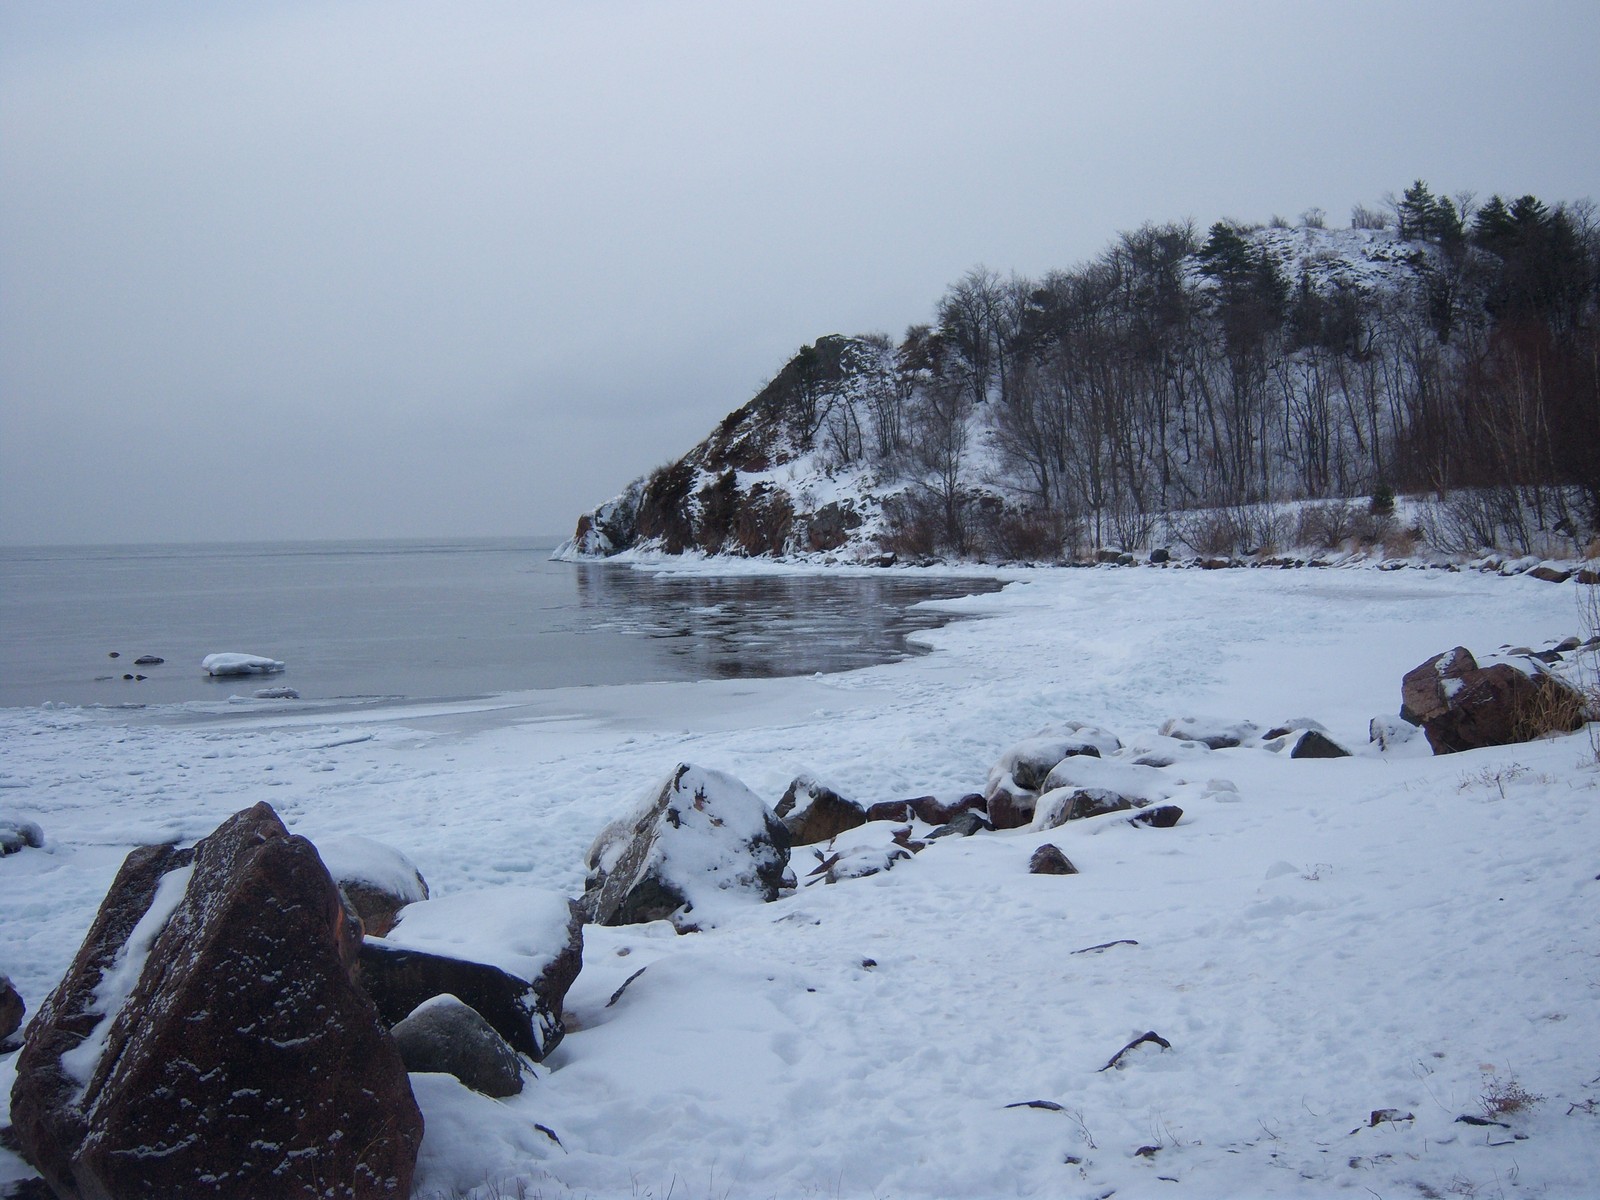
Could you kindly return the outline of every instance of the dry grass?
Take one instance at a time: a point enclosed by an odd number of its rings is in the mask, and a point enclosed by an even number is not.
[[[1516,701],[1512,723],[1513,737],[1518,742],[1532,741],[1581,729],[1592,714],[1593,704],[1590,696],[1550,676],[1538,676],[1533,681],[1533,688]]]

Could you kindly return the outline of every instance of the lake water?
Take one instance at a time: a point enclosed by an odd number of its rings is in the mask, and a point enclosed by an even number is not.
[[[907,635],[946,623],[950,615],[913,607],[921,601],[994,590],[999,584],[986,578],[910,578],[900,575],[661,576],[612,565],[551,563],[549,544],[524,539],[0,549],[0,704],[162,704],[223,700],[270,686],[294,687],[305,700],[440,699],[579,685],[837,672],[908,656]],[[213,652],[241,652],[283,660],[287,671],[267,677],[210,679],[199,666]],[[141,654],[162,657],[161,665],[134,666]]]

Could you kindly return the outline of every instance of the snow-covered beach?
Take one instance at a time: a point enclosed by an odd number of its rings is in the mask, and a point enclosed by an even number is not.
[[[1585,735],[1434,759],[1420,741],[1382,753],[1366,742],[1369,718],[1397,711],[1402,673],[1448,647],[1538,646],[1581,630],[1577,585],[1436,570],[1010,571],[1005,591],[941,604],[972,618],[916,635],[934,654],[834,676],[558,689],[431,706],[308,711],[278,702],[244,706],[220,720],[172,712],[49,708],[0,710],[0,805],[43,828],[46,844],[0,861],[0,963],[33,1009],[63,973],[122,857],[137,843],[201,838],[231,813],[264,799],[311,840],[356,834],[395,846],[419,866],[437,898],[478,892],[485,911],[527,885],[577,895],[590,840],[681,760],[729,772],[771,803],[803,772],[863,802],[976,791],[1006,746],[1063,720],[1091,720],[1134,747],[1170,718],[1197,714],[1269,725],[1306,715],[1357,753],[1346,760],[1290,760],[1259,745],[1188,753],[1163,770],[1185,818],[1173,829],[1137,828],[1116,817],[943,840],[879,876],[808,887],[690,937],[662,924],[586,931],[585,967],[568,999],[569,1034],[520,1097],[493,1102],[436,1075],[413,1078],[426,1121],[418,1195],[734,1197],[1479,1195],[1584,1196],[1600,1176],[1600,950],[1593,921],[1600,869],[1600,775]],[[1481,1126],[1485,1095],[1516,1085],[1543,1100]],[[1028,856],[1053,841],[1082,871],[1071,877],[1029,876]],[[1149,1030],[1171,1043],[1102,1071],[1116,1051]],[[0,1186],[28,1171],[0,1150]],[[13,1055],[0,1060],[0,1090],[9,1093]],[[803,880],[812,850],[798,847],[792,864]]]

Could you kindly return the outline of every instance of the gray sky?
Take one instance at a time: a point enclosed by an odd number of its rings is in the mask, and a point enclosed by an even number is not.
[[[890,331],[929,319],[942,289],[974,264],[1031,275],[1081,262],[1145,220],[1291,217],[1319,205],[1334,225],[1422,176],[1439,192],[1533,192],[1548,201],[1600,198],[1600,4],[1476,2],[1201,3],[625,2],[9,0],[0,5],[0,543],[567,533],[577,514],[690,446],[808,342],[827,332]]]

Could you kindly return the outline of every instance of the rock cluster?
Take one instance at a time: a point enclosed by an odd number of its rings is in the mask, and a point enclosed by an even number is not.
[[[540,1059],[561,1039],[561,1003],[581,965],[581,916],[575,902],[554,898],[536,936],[546,941],[531,980],[516,978],[488,964],[365,940],[347,878],[341,888],[310,841],[289,833],[270,806],[259,804],[232,817],[192,848],[147,845],[128,854],[67,973],[30,1022],[16,1065],[11,1108],[14,1142],[53,1194],[66,1200],[143,1196],[246,1198],[311,1194],[350,1200],[409,1196],[424,1126],[407,1071],[445,1071],[486,1094],[505,1097],[521,1089],[525,1058]],[[386,914],[427,887],[398,852],[367,842],[351,858],[383,869],[356,872],[370,886],[375,874],[396,886],[356,892]],[[0,981],[0,1041],[21,1021],[22,1005],[8,981]]]

